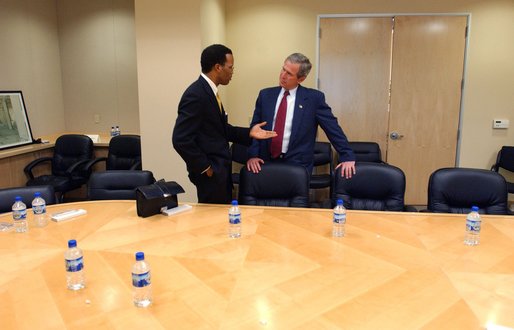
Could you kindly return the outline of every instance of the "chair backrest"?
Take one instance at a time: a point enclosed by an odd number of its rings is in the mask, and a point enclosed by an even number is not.
[[[332,168],[333,159],[332,154],[332,148],[330,143],[328,142],[321,142],[317,141],[315,142],[314,151],[314,156],[313,165],[314,167],[324,165],[330,164],[331,170]]]
[[[334,175],[335,179],[333,194],[333,203],[339,199],[343,199],[345,208],[360,210],[393,211],[404,211],[405,176],[402,170],[394,166],[382,163],[364,162],[360,162],[356,169],[356,173],[349,179],[341,177],[341,169],[339,168]]]
[[[142,170],[141,157],[141,143],[139,135],[119,135],[111,138],[109,145],[109,149],[106,164],[106,170]]]
[[[135,189],[140,186],[152,184],[155,180],[152,171],[143,170],[110,170],[108,171],[93,172],[90,177],[88,183],[88,198],[91,200],[136,200],[136,194]]]
[[[301,166],[275,162],[266,162],[262,167],[260,173],[254,174],[243,167],[240,172],[239,199],[239,204],[250,205],[273,206],[302,207],[308,207],[309,203],[309,175],[306,169]]]
[[[499,152],[498,151],[497,159],[495,165],[493,165],[493,169],[498,172],[498,168],[502,168],[512,172],[514,172],[514,146],[503,146]]]
[[[460,168],[444,168],[436,170],[432,173],[429,179],[428,190],[428,200],[427,209],[432,212],[443,213],[459,213],[464,214],[470,212],[472,206],[478,206],[480,209],[479,213],[494,214],[508,214],[507,207],[508,194],[506,181],[501,175],[495,172],[482,169]]]
[[[47,205],[55,204],[56,202],[55,192],[53,187],[49,185],[43,186],[30,186],[10,188],[0,189],[0,213],[10,212],[16,196],[20,196],[22,200],[27,206],[27,208],[31,208],[31,203],[34,198],[34,195],[36,192],[40,192],[42,197],[45,201]]]
[[[94,150],[93,141],[87,135],[71,134],[67,134],[58,137],[55,143],[53,159],[52,160],[52,174],[56,176],[66,176],[66,171],[70,166],[79,161],[92,159]],[[89,173],[77,171],[76,175],[87,177]]]
[[[374,142],[349,142],[349,146],[353,151],[356,157],[356,161],[361,162],[371,162],[382,163],[381,151],[378,143]]]

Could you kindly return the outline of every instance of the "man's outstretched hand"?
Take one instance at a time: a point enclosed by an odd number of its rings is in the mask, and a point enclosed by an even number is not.
[[[268,139],[277,136],[277,133],[274,131],[270,131],[264,130],[260,127],[266,125],[266,122],[262,122],[251,127],[250,132],[250,137],[254,138],[255,139]]]

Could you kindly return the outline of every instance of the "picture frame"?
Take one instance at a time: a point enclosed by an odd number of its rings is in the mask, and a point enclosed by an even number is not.
[[[30,125],[23,97],[22,91],[0,91],[0,150],[11,148],[34,143]]]

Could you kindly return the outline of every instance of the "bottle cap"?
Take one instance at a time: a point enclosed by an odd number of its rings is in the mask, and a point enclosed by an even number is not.
[[[478,212],[479,208],[480,207],[474,206],[472,206],[471,210],[472,208],[472,211]]]
[[[39,192],[35,192],[34,195],[34,197],[41,197],[41,193]]]
[[[70,240],[68,242],[68,246],[69,248],[73,248],[77,246],[77,243],[75,239]]]
[[[135,256],[136,260],[137,261],[141,261],[145,259],[144,256],[144,252],[136,252]]]
[[[337,205],[343,205],[343,200],[342,199],[338,199],[337,201]]]
[[[238,201],[237,200],[233,200],[232,202],[232,206],[238,206]]]
[[[20,196],[16,196],[15,198],[15,202],[20,201],[22,201],[22,198]]]

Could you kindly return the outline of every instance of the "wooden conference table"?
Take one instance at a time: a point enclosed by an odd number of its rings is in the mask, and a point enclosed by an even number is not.
[[[331,210],[282,208],[243,207],[243,237],[231,240],[227,236],[227,206],[193,205],[193,209],[170,217],[159,215],[144,219],[136,216],[135,201],[106,201],[65,204],[48,206],[49,213],[71,208],[84,208],[88,214],[62,223],[51,222],[44,228],[31,227],[28,233],[0,232],[0,321],[2,329],[24,328],[37,329],[79,328],[218,329],[481,329],[498,325],[514,328],[514,217],[484,216],[481,245],[474,247],[463,246],[464,215],[449,215],[348,211],[347,236],[341,239],[331,238]],[[136,251],[144,251],[152,269],[154,304],[148,309],[134,308],[131,298],[131,269]],[[66,289],[63,256],[68,240],[73,238],[84,251],[87,288],[75,293]],[[0,215],[0,221],[10,221],[10,214]]]

